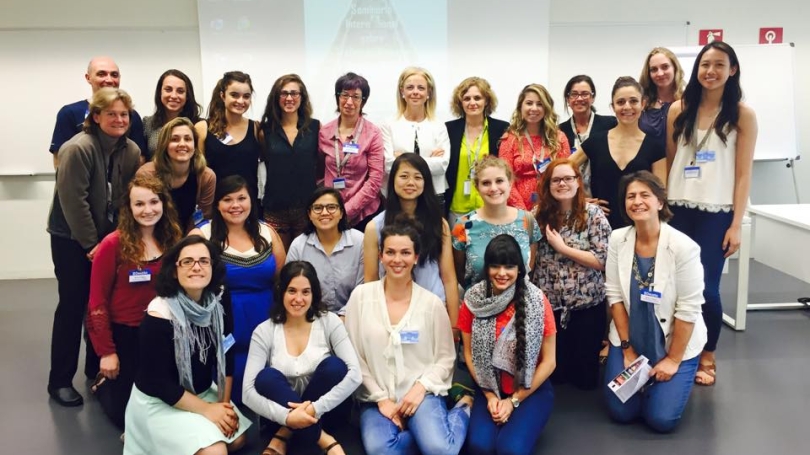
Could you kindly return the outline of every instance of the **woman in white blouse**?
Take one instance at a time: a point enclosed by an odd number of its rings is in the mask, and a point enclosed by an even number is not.
[[[389,176],[394,160],[403,153],[417,153],[426,160],[430,169],[435,191],[442,202],[447,188],[447,182],[445,176],[450,160],[450,141],[445,124],[435,118],[436,95],[434,79],[426,69],[415,67],[407,67],[399,76],[397,98],[398,112],[396,117],[381,127],[385,153],[385,171],[382,191],[385,193]]]
[[[246,368],[243,392],[244,402],[253,411],[275,423],[277,429],[263,455],[286,454],[288,442],[303,448],[316,444],[328,455],[345,454],[341,446],[323,427],[331,429],[343,424],[348,417],[347,399],[360,383],[361,379],[357,357],[341,321],[335,314],[328,312],[322,300],[318,277],[312,265],[304,261],[295,261],[286,264],[281,270],[275,293],[277,301],[284,303],[272,307],[269,319],[257,327],[252,336]]]
[[[449,318],[442,301],[432,293],[413,283],[412,272],[420,251],[420,240],[416,230],[409,224],[395,223],[382,228],[380,258],[386,273],[382,280],[364,284],[355,289],[347,305],[345,324],[358,355],[363,381],[355,397],[361,402],[360,429],[366,454],[458,454],[466,436],[471,402],[469,397],[462,398],[452,410],[446,410],[444,397],[451,386],[455,355]]]

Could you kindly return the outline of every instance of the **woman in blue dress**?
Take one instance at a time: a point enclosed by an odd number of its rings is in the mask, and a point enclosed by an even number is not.
[[[266,320],[273,302],[273,286],[280,268],[276,266],[285,262],[285,252],[279,237],[272,227],[259,220],[252,208],[252,201],[249,191],[249,185],[244,178],[234,175],[219,181],[215,192],[213,217],[192,232],[207,238],[222,249],[222,259],[226,266],[226,291],[230,293],[234,323],[233,344],[235,363],[232,397],[234,402],[241,403],[242,381],[252,332],[261,323]]]

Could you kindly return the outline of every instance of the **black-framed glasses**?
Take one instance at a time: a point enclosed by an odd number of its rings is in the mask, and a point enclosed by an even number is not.
[[[324,205],[320,204],[316,204],[311,206],[311,211],[317,214],[321,214],[325,209],[328,214],[334,214],[339,208],[339,204],[326,204]]]
[[[338,95],[341,100],[345,101],[349,99],[352,99],[355,103],[359,103],[361,100],[366,99],[361,95],[355,94],[351,95],[346,92],[342,92],[338,94]]]
[[[211,258],[203,257],[196,259],[190,257],[186,257],[179,260],[176,264],[177,266],[182,268],[187,269],[193,268],[194,264],[198,264],[202,268],[206,268],[212,266]]]
[[[579,98],[586,100],[595,95],[594,94],[593,92],[576,92],[572,91],[567,94],[568,98],[572,100],[575,100]]]
[[[576,180],[576,176],[566,176],[562,177],[555,177],[551,178],[551,184],[554,185],[558,185],[562,182],[563,182],[568,185],[572,183]]]
[[[285,99],[289,97],[293,98],[291,99],[296,99],[300,98],[302,92],[298,91],[281,91],[279,94],[280,99]]]

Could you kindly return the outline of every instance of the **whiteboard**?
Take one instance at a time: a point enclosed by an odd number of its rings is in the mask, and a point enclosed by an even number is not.
[[[589,75],[594,81],[597,94],[594,105],[601,115],[612,115],[609,105],[611,89],[617,78],[623,76],[631,76],[638,80],[647,54],[655,47],[664,46],[686,46],[688,25],[687,21],[673,22],[649,23],[551,23],[550,34],[549,83],[547,87],[553,96],[556,112],[562,121],[571,115],[564,112],[565,102],[563,92],[566,84],[571,77],[581,74]]]
[[[769,45],[732,45],[740,62],[740,79],[744,102],[753,108],[756,114],[758,126],[758,134],[754,156],[755,161],[768,161],[797,159],[800,155],[797,139],[797,117],[795,91],[795,56],[793,44],[771,44]],[[702,47],[671,48],[678,57],[688,78],[691,73],[697,55]]]
[[[48,150],[58,109],[65,105],[91,96],[91,88],[84,78],[90,58],[109,54],[118,64],[122,75],[121,87],[132,96],[136,109],[142,117],[154,113],[154,92],[158,77],[168,68],[176,68],[188,74],[196,88],[201,87],[199,38],[196,26],[169,30],[153,28],[37,29],[0,30],[0,79],[5,90],[4,108],[0,112],[0,125],[3,141],[0,147],[0,175],[32,175],[53,173],[52,157]]]

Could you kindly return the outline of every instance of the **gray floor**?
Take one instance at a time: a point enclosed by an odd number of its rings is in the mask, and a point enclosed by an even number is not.
[[[806,445],[807,425],[810,414],[810,394],[807,390],[810,376],[810,311],[748,312],[748,330],[740,334],[724,328],[718,352],[718,384],[714,388],[695,388],[680,428],[670,435],[656,435],[639,424],[620,426],[608,421],[598,393],[582,393],[562,386],[556,390],[557,398],[551,420],[534,454],[583,454],[596,451],[602,455],[637,454],[794,454],[809,453]],[[0,376],[0,416],[0,438],[5,448],[1,453],[30,454],[81,454],[88,455],[121,453],[122,446],[115,428],[107,422],[98,405],[90,398],[82,408],[62,408],[49,400],[45,392],[49,357],[49,340],[56,290],[54,280],[29,280],[25,281],[0,281],[0,360],[3,366]],[[799,296],[810,296],[810,286],[754,262],[751,274],[751,302],[794,300]],[[341,439],[348,454],[362,453],[355,428],[348,427]],[[735,267],[731,267],[731,280],[726,279],[723,286],[725,302],[732,302],[735,297],[732,293]],[[240,453],[258,454],[262,445],[254,428],[252,444]],[[88,398],[87,383],[78,375],[74,385]]]

